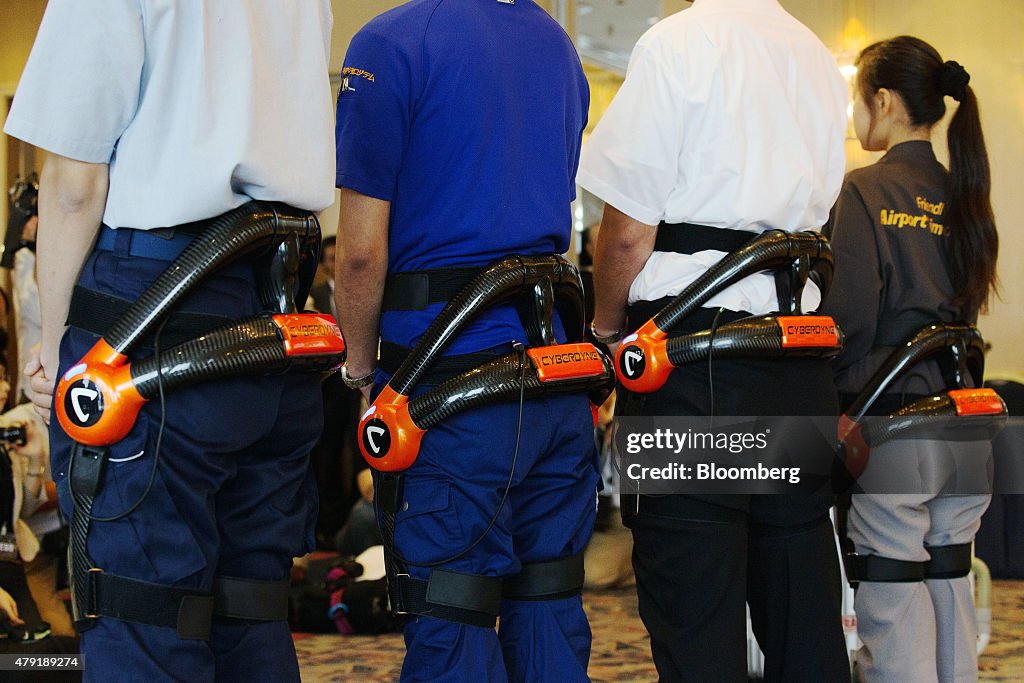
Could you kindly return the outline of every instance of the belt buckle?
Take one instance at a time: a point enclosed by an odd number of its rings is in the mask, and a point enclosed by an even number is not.
[[[85,617],[89,619],[96,619],[100,616],[96,607],[98,590],[95,580],[103,572],[102,568],[92,567],[88,570],[88,577],[86,583],[86,613]]]
[[[396,573],[395,578],[394,595],[395,599],[392,605],[392,613],[396,615],[406,615],[411,614],[404,608],[404,597],[402,593],[402,579],[411,579],[409,573]]]

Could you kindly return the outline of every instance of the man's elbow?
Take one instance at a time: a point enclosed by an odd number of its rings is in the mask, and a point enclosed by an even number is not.
[[[96,211],[104,206],[108,190],[109,168],[107,164],[100,164],[83,162],[51,154],[44,165],[40,183],[41,200],[62,214],[70,215]]]
[[[364,275],[373,274],[386,271],[387,267],[387,258],[383,253],[376,251],[361,251],[346,256],[338,261],[339,271],[344,275]]]

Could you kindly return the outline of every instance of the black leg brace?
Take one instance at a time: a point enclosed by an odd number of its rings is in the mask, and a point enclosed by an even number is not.
[[[411,577],[394,548],[395,520],[402,496],[402,474],[381,472],[377,476],[376,500],[380,511],[380,523],[384,547],[390,599],[393,613],[421,615],[473,626],[493,628],[500,611],[502,599],[525,600],[557,600],[580,594],[584,583],[583,553],[548,561],[522,564],[521,572],[505,579],[433,568],[426,580]]]
[[[220,576],[214,576],[212,592],[169,586],[111,574],[95,566],[87,551],[87,543],[94,497],[98,493],[107,457],[107,449],[74,445],[71,469],[73,500],[69,557],[72,574],[72,604],[75,628],[80,633],[92,628],[100,617],[175,629],[182,640],[208,640],[214,616],[250,622],[288,620],[289,581],[266,581]]]

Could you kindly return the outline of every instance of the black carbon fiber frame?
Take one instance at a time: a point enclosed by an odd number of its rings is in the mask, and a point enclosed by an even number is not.
[[[882,396],[893,383],[918,362],[945,351],[950,354],[946,359],[951,368],[946,381],[957,386],[946,387],[952,389],[963,388],[965,382],[964,371],[969,371],[975,382],[981,384],[984,371],[984,341],[978,329],[970,325],[933,324],[922,329],[889,356],[848,409],[846,414],[855,422],[860,422],[878,398]]]
[[[215,220],[202,235],[195,238],[111,328],[104,337],[108,344],[117,352],[124,353],[139,339],[197,283],[213,271],[239,256],[281,241],[288,235],[298,233],[304,241],[309,231],[320,229],[309,212],[301,212],[285,205],[254,201],[241,206]]]
[[[159,369],[154,356],[132,363],[130,369],[133,383],[142,398],[151,399],[158,395],[158,369],[162,375],[165,391],[221,378],[284,372],[289,370],[326,371],[338,365],[343,359],[343,354],[301,357],[289,357],[285,352],[283,336],[268,314],[246,319],[227,327],[212,331],[200,337],[180,344],[161,353]]]
[[[504,258],[489,266],[464,287],[442,310],[424,333],[419,342],[390,380],[390,385],[398,394],[408,396],[431,364],[465,326],[484,310],[496,304],[526,292],[544,278],[549,278],[554,289],[556,304],[570,342],[583,340],[584,315],[582,283],[577,269],[561,256],[524,256],[512,255]]]
[[[427,430],[454,415],[473,408],[518,400],[520,393],[520,377],[524,379],[523,394],[525,399],[532,399],[548,395],[589,392],[592,404],[601,405],[614,387],[614,372],[611,359],[602,353],[603,372],[597,376],[542,383],[539,379],[535,368],[528,358],[512,353],[468,371],[439,385],[432,390],[409,400],[409,415],[420,429]]]
[[[956,404],[947,392],[917,400],[888,417],[866,417],[861,427],[861,433],[865,443],[874,448],[893,440],[921,438],[958,441],[991,441],[1005,427],[1008,417],[1005,407],[1000,415],[974,415],[958,416]],[[940,422],[935,418],[951,418]]]
[[[722,290],[747,276],[759,271],[774,270],[790,265],[796,258],[807,257],[811,263],[811,271],[816,274],[816,280],[824,295],[831,283],[833,267],[833,257],[827,238],[815,232],[788,233],[780,230],[764,232],[742,248],[729,254],[709,269],[652,318],[659,329],[668,331],[683,318]]]
[[[720,326],[714,332],[713,339],[710,329],[667,339],[666,350],[669,361],[676,367],[707,359],[710,352],[715,358],[772,357],[778,356],[799,357],[830,357],[836,355],[842,347],[844,339],[842,331],[836,327],[839,343],[835,349],[825,349],[818,347],[783,347],[782,332],[775,315],[768,315],[746,318]]]

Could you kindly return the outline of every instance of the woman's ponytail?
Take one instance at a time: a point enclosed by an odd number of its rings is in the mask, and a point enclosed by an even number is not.
[[[997,291],[998,281],[996,270],[998,239],[990,197],[991,178],[987,152],[981,127],[978,105],[973,89],[964,82],[961,90],[946,93],[961,101],[949,127],[948,134],[951,183],[949,201],[945,222],[950,232],[946,246],[955,295],[953,303],[970,312],[986,309],[990,294]]]

